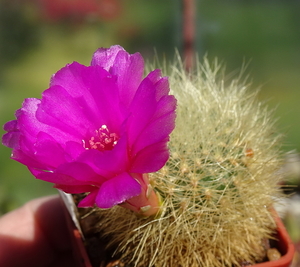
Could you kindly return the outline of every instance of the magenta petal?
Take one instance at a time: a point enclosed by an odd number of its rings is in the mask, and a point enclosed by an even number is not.
[[[98,91],[101,91],[98,86],[102,83],[102,79],[110,74],[102,69],[102,73],[99,73],[95,67],[87,67],[76,62],[73,62],[60,70],[52,77],[51,82],[51,87],[59,86],[65,90],[72,98],[76,99],[78,106],[81,110],[84,115],[88,118],[93,118],[93,121],[97,122],[100,114],[98,108],[99,105],[92,94],[91,89],[92,86],[97,87]]]
[[[101,208],[110,208],[115,205],[122,203],[128,199],[129,199],[140,194],[141,190],[141,187],[139,183],[127,173],[123,173],[105,182],[100,188],[98,194],[96,198],[96,204]]]
[[[97,65],[103,68],[108,71],[109,71],[112,66],[114,65],[115,59],[119,51],[125,51],[124,48],[118,45],[114,45],[109,48],[99,48],[93,55],[92,62],[91,60],[91,65]]]
[[[4,145],[10,148],[18,149],[19,147],[19,141],[21,133],[18,131],[10,132],[9,132],[3,135],[2,140],[3,145]]]
[[[137,53],[130,55],[126,52],[120,51],[116,57],[114,66],[111,69],[111,73],[118,76],[117,83],[120,89],[119,92],[121,101],[124,106],[128,107],[133,99],[136,92],[141,81],[144,70],[144,63],[143,59],[139,53]]]
[[[82,153],[86,151],[83,146],[83,144],[72,141],[67,141],[65,145],[65,149],[66,155],[65,154],[66,159],[68,162],[73,161],[75,161]]]
[[[33,174],[39,179],[56,184],[70,186],[76,185],[80,185],[100,186],[106,179],[96,174],[90,166],[84,163],[78,162],[73,162],[69,163],[62,164],[54,171],[48,172],[44,172],[33,170]]]
[[[91,149],[84,152],[83,152],[77,160],[79,162],[81,162],[89,165],[99,176],[103,177],[107,177],[108,180],[110,178],[108,177],[113,177],[115,169],[109,167],[112,165],[108,165],[109,169],[107,167],[101,160],[102,159],[106,159],[105,155],[107,151],[103,152],[99,151],[95,149]],[[99,167],[98,164],[97,164],[99,161]]]
[[[3,128],[6,132],[7,130],[7,133],[3,135],[2,140],[3,145],[4,145],[10,148],[18,149],[19,147],[19,141],[21,133],[20,133],[17,120],[13,120],[8,122],[3,126]]]
[[[12,158],[30,167],[38,168],[43,169],[52,169],[57,167],[65,161],[63,148],[49,135],[43,132],[39,132],[36,137],[35,143],[32,143],[30,139],[26,139],[25,136],[20,133],[20,137],[18,141],[18,149],[14,149],[12,154]]]
[[[154,120],[167,114],[175,114],[175,112],[177,105],[177,101],[174,96],[168,95],[166,95],[162,97],[161,98],[158,102],[156,107],[156,111],[153,117],[153,121]],[[175,128],[175,121],[173,121],[174,126]]]
[[[169,150],[167,146],[168,137],[166,140],[162,140],[162,141],[146,147],[137,153],[137,154],[133,160],[132,167],[131,165],[130,171],[134,173],[148,173],[157,171],[162,168],[167,161],[169,157]]]
[[[165,115],[158,118],[147,125],[140,134],[134,144],[132,150],[134,154],[138,152],[140,150],[148,146],[159,142],[163,140],[170,135],[175,126],[175,114],[174,112],[170,112],[166,114]]]
[[[85,183],[90,184],[99,185],[106,180],[104,178],[100,176],[96,173],[94,171],[89,165],[81,162],[71,162],[69,163],[63,164],[58,167],[57,172],[66,175],[75,179],[78,181],[87,182]],[[60,182],[55,182],[58,183]]]
[[[97,105],[97,115],[101,124],[98,127],[102,126],[104,124],[108,126],[110,130],[118,133],[120,126],[126,115],[127,114],[120,110],[120,89],[117,84],[117,80],[105,71],[98,66],[93,66],[89,71],[94,74],[85,78],[89,80],[85,82],[89,84],[90,92],[94,100]],[[92,116],[91,118],[95,118],[96,116]]]
[[[58,86],[62,88],[76,101],[78,106],[82,113],[86,118],[91,118],[95,123],[99,123],[99,118],[98,105],[90,91],[91,85],[91,80],[95,80],[91,77],[97,76],[98,80],[97,86],[101,81],[102,76],[107,76],[108,73],[103,70],[104,74],[100,76],[95,72],[94,68],[87,67],[80,64],[76,62],[73,62],[60,70],[51,78],[50,88]]]
[[[43,162],[47,165],[53,167],[57,167],[65,162],[64,153],[64,151],[61,145],[54,140],[50,135],[43,132],[40,132],[37,136],[37,142],[36,142],[34,147],[35,151],[34,152],[35,158],[37,158],[42,162]]]
[[[31,146],[36,142],[36,138],[39,132],[49,133],[54,139],[60,143],[64,143],[66,139],[67,140],[74,140],[73,133],[67,134],[56,127],[55,123],[53,127],[49,125],[50,119],[48,122],[46,119],[45,123],[41,122],[37,117],[37,112],[41,103],[41,100],[33,98],[29,98],[24,100],[22,108],[18,111],[17,116],[18,120],[18,124],[23,137],[27,144],[31,144]],[[29,150],[33,150],[28,146]]]
[[[122,47],[118,46],[113,46],[108,49],[103,48],[98,49],[94,54],[91,65],[97,65],[102,67],[117,77],[117,83],[119,88],[119,92],[120,98],[124,106],[128,107],[131,102],[138,87],[142,79],[144,68],[144,63],[143,59],[139,53],[136,53],[131,55],[125,51]]]
[[[28,167],[29,171],[36,177],[41,173],[42,173],[46,172],[43,170],[30,167]]]
[[[59,86],[54,86],[44,92],[42,101],[37,111],[37,117],[39,121],[57,128],[61,130],[64,133],[68,135],[68,139],[65,138],[64,140],[81,140],[83,135],[84,137],[88,131],[87,129],[95,128],[95,127],[91,119],[86,118],[81,108],[76,100],[67,93],[65,89]]]
[[[98,193],[98,189],[95,189],[89,193],[86,197],[79,202],[78,207],[83,208],[95,206],[94,205],[96,201],[96,198]]]
[[[77,160],[81,162],[87,163],[101,176],[109,178],[117,175],[125,171],[129,168],[129,161],[127,148],[127,144],[126,135],[124,135],[118,142],[114,149],[101,152],[97,150],[92,149],[84,152]]]
[[[48,128],[47,126],[39,122],[36,117],[36,111],[38,108],[39,103],[40,105],[40,100],[38,99],[33,98],[29,98],[24,100],[22,107],[17,113],[18,125],[22,125],[22,127],[19,126],[20,130],[25,137],[32,142],[36,142],[35,138],[37,134],[41,131],[42,131],[46,132]]]
[[[73,64],[68,64],[52,76],[50,83],[50,87],[55,86],[59,86],[65,89],[72,97],[77,98],[84,96],[90,105],[93,105],[93,101],[92,97],[88,93],[89,84],[85,84],[84,78],[91,75],[90,72],[89,67],[83,65],[76,62],[71,63]]]
[[[13,121],[8,121],[8,122],[4,124],[3,129],[8,132],[13,131],[17,131],[18,129],[18,121],[16,120],[11,120]]]
[[[74,194],[78,194],[88,192],[95,190],[95,187],[88,185],[67,185],[55,184],[54,188],[60,189],[61,190],[67,193]]]
[[[36,176],[36,178],[45,181],[50,182],[56,184],[60,184],[72,186],[73,185],[83,185],[87,183],[85,183],[77,180],[72,177],[65,174],[60,173],[48,172],[42,172]]]
[[[143,83],[138,90],[130,107],[131,115],[128,120],[128,134],[130,145],[132,145],[143,130],[149,123],[155,113],[156,108],[155,89],[152,83],[148,80],[144,80]]]
[[[81,111],[83,116],[94,123],[94,128],[95,130],[104,124],[109,125],[114,130],[118,128],[120,124],[120,118],[122,118],[122,114],[119,109],[119,89],[117,85],[117,78],[112,76],[111,74],[99,66],[97,65],[87,67],[75,62],[63,68],[52,77],[51,84],[52,87],[58,86],[64,88],[69,95],[76,101],[77,109]]]
[[[29,153],[28,155],[26,152],[19,149],[14,149],[12,153],[12,154],[11,158],[25,165],[29,168],[33,168],[45,170],[49,170],[51,169],[49,165],[44,162],[42,162],[38,159],[40,158],[35,158],[34,154]]]
[[[146,79],[148,79],[155,85],[156,89],[156,99],[157,101],[162,97],[168,94],[170,90],[168,79],[167,77],[161,77],[161,70],[157,69],[148,74],[146,77]]]

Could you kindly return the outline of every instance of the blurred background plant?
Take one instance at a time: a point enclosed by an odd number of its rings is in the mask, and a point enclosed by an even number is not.
[[[129,1],[123,0],[0,0],[0,125],[14,118],[13,114],[21,105],[24,98],[31,97],[39,98],[42,91],[47,88],[50,76],[67,63],[77,61],[83,64],[89,64],[93,52],[99,47],[107,47],[118,43],[132,53],[138,51],[146,58],[151,61],[156,53],[161,58],[173,59],[175,48],[182,52],[182,10],[183,0],[133,0]],[[277,107],[275,114],[278,118],[279,130],[286,134],[285,151],[295,151],[289,154],[284,171],[288,174],[287,184],[299,185],[300,175],[299,165],[300,137],[300,107],[298,103],[300,98],[300,0],[195,0],[195,19],[196,27],[195,51],[202,57],[207,54],[208,59],[218,58],[227,65],[227,73],[237,73],[244,62],[250,63],[247,70],[253,82],[253,88],[261,87],[259,99],[268,101],[270,108]],[[9,159],[10,149],[2,146],[0,152],[0,215],[35,197],[55,193],[50,184],[35,180],[24,166]],[[5,132],[1,128],[1,135]]]

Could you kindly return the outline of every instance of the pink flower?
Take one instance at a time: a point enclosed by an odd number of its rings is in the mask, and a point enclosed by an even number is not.
[[[135,199],[140,200],[139,196],[147,191],[149,186],[148,178],[144,174],[157,171],[165,164],[169,156],[167,144],[169,136],[175,125],[175,115],[176,101],[174,97],[169,95],[169,85],[166,77],[161,77],[160,69],[150,72],[143,80],[144,63],[140,54],[128,54],[121,46],[113,46],[107,49],[101,47],[93,55],[91,66],[85,66],[75,62],[64,67],[52,76],[49,89],[44,91],[41,99],[31,98],[25,99],[22,108],[16,111],[16,120],[7,122],[3,129],[7,131],[2,140],[4,145],[13,148],[12,158],[27,166],[36,178],[53,183],[55,187],[69,193],[90,193],[78,204],[82,207],[92,206],[96,203],[101,208],[109,208],[120,203],[125,206],[138,207],[147,206],[147,203],[133,203]]]

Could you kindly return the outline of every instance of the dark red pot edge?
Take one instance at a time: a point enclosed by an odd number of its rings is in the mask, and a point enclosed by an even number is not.
[[[72,243],[72,248],[73,256],[76,264],[77,265],[73,267],[92,267],[87,253],[84,245],[84,241],[80,232],[77,228],[72,220],[71,216],[65,205],[62,200],[63,209],[64,208],[67,225],[69,230],[70,240]]]
[[[282,256],[279,260],[265,262],[253,265],[253,266],[258,267],[289,267],[292,262],[294,256],[295,250],[294,244],[293,243],[289,236],[285,227],[282,221],[275,210],[273,208],[272,213],[274,214],[274,218],[277,226],[277,232],[276,236],[278,248]]]
[[[279,260],[260,263],[251,266],[256,267],[289,267],[293,259],[295,251],[294,245],[289,236],[283,223],[278,215],[274,209],[273,212],[275,220],[277,227],[277,233],[275,237],[278,239],[278,248],[282,255],[282,256]],[[68,212],[65,207],[66,213],[67,221],[70,231],[74,257],[76,261],[78,267],[92,267],[84,245],[84,241],[79,231],[75,226]]]

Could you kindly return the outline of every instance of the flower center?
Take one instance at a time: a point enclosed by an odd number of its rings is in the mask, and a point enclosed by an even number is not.
[[[90,138],[90,140],[86,143],[83,139],[83,145],[85,148],[86,149],[96,149],[101,151],[108,150],[112,150],[113,148],[117,143],[119,138],[118,137],[116,133],[111,133],[107,127],[106,125],[102,125],[99,129],[95,131],[96,133],[96,135]]]

